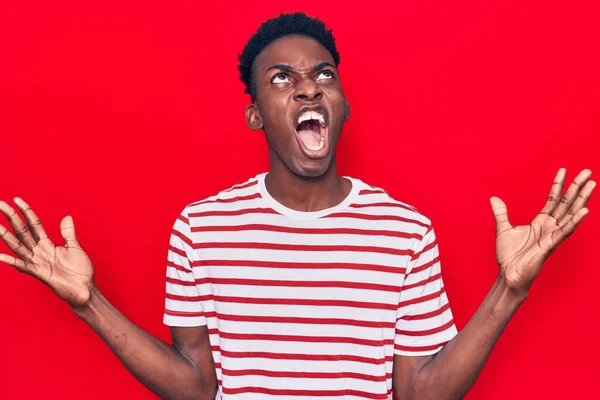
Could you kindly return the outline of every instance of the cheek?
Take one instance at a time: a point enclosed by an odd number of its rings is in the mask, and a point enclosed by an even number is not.
[[[292,141],[295,141],[294,132],[290,124],[291,117],[287,114],[287,108],[281,108],[280,104],[272,104],[267,105],[263,108],[268,111],[260,114],[263,116],[264,133],[269,144],[279,152],[284,152],[291,147]]]
[[[268,106],[267,113],[263,115],[263,123],[272,136],[282,136],[289,137],[295,127],[294,128],[292,121],[293,119],[286,103],[276,103]]]
[[[346,100],[344,95],[342,91],[338,89],[333,89],[326,92],[326,93],[332,108],[334,112],[345,111]]]
[[[347,114],[346,102],[343,96],[338,99],[336,99],[335,104],[332,100],[332,110],[333,114],[332,123],[331,127],[335,129],[341,129],[342,125],[346,122],[347,118]]]

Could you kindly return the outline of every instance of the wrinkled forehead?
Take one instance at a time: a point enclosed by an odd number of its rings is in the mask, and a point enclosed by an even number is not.
[[[327,49],[317,41],[310,37],[295,35],[291,35],[279,39],[269,44],[258,56],[255,61],[255,69],[259,74],[264,72],[273,65],[281,64],[290,66],[295,70],[307,70],[311,69],[316,65],[326,62],[335,65],[334,59]]]

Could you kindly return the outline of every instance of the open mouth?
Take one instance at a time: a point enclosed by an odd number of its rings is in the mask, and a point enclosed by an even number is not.
[[[326,142],[328,129],[325,117],[320,110],[311,111],[313,110],[301,113],[297,120],[296,129],[297,136],[300,146],[305,154],[309,157],[314,158],[318,158],[325,155],[328,147]]]

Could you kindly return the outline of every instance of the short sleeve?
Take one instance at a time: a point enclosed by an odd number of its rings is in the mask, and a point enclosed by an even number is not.
[[[430,227],[415,249],[408,267],[400,296],[398,307],[394,347],[394,353],[399,355],[416,356],[422,356],[436,353],[449,341],[454,337],[457,333],[441,274],[441,266],[439,258],[439,253],[434,230]]]
[[[167,259],[166,280],[166,291],[165,308],[163,321],[166,325],[183,327],[202,326],[207,325],[203,310],[192,267],[193,253],[190,224],[186,208],[175,222],[171,233]]]

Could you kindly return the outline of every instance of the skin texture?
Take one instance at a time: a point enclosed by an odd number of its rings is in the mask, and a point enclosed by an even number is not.
[[[172,346],[152,336],[126,318],[100,292],[93,281],[94,269],[91,261],[78,242],[72,218],[68,216],[61,221],[61,234],[64,240],[64,246],[57,246],[47,235],[37,215],[22,199],[15,198],[15,204],[24,216],[27,223],[23,222],[14,209],[5,202],[0,202],[0,210],[8,219],[14,234],[0,224],[0,236],[16,256],[0,255],[0,261],[13,266],[21,272],[31,275],[46,284],[62,299],[68,302],[76,314],[91,326],[108,345],[133,375],[148,388],[164,399],[213,399],[217,389],[216,375],[206,327],[190,328],[171,328]]]
[[[249,127],[254,130],[263,130],[269,146],[270,158],[270,169],[266,179],[266,185],[269,192],[276,200],[290,208],[301,211],[312,211],[328,208],[340,203],[348,194],[351,188],[350,182],[338,175],[335,162],[335,151],[345,122],[350,116],[350,107],[344,95],[338,73],[332,56],[322,45],[310,38],[299,36],[288,36],[272,43],[260,53],[256,61],[256,78],[257,92],[256,101],[246,108],[246,117]],[[302,153],[296,137],[295,131],[298,112],[302,109],[321,107],[327,115],[329,153],[321,159],[310,159]],[[274,66],[289,67],[291,71]],[[324,67],[315,70],[319,65]]]
[[[331,55],[317,42],[306,37],[288,36],[271,44],[258,56],[256,68],[257,98],[246,110],[247,123],[252,129],[264,131],[270,149],[270,170],[266,181],[267,189],[274,198],[289,208],[302,211],[322,210],[340,203],[350,191],[351,184],[336,173],[335,150],[345,122],[349,117],[349,107],[343,93],[336,68],[323,63],[334,64]],[[0,261],[47,284],[58,296],[68,302],[75,312],[97,332],[134,376],[163,399],[213,399],[217,388],[216,375],[206,327],[171,328],[173,345],[162,342],[131,322],[107,301],[95,285],[93,264],[78,242],[72,218],[67,216],[61,221],[62,247],[51,241],[33,210],[21,199],[15,198],[15,205],[25,217],[25,223],[8,203],[0,201],[0,209],[12,227],[12,232],[0,224],[0,236],[15,255],[0,254]],[[557,173],[545,206],[529,225],[515,227],[510,224],[506,206],[500,198],[492,197],[490,201],[497,228],[496,255],[499,266],[498,277],[485,300],[466,327],[436,355],[424,357],[395,356],[393,376],[395,392],[399,399],[457,399],[462,397],[474,383],[496,341],[509,320],[528,295],[530,286],[550,253],[574,231],[588,211],[585,206],[596,184],[590,180],[591,170],[582,170],[563,196],[565,169]],[[317,159],[308,157],[301,151],[295,135],[296,116],[302,107],[321,108],[327,116],[329,133],[327,154]]]
[[[506,204],[497,197],[492,197],[490,201],[496,224],[496,258],[499,265],[499,275],[484,301],[464,329],[439,352],[434,356],[411,358],[394,356],[394,382],[396,395],[403,399],[461,399],[474,383],[499,336],[510,319],[527,297],[532,283],[539,273],[544,262],[560,243],[570,236],[589,211],[585,206],[597,184],[590,180],[591,171],[586,169],[579,173],[564,195],[562,194],[565,181],[565,169],[560,169],[555,177],[547,201],[542,209],[528,225],[514,226],[510,224]]]

